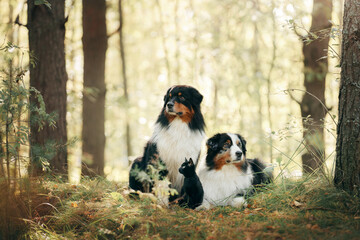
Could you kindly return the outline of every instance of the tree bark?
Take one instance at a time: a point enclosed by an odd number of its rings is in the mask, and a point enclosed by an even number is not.
[[[355,1],[345,0],[344,9],[342,44],[341,67],[341,78],[339,94],[339,119],[337,129],[336,158],[336,164],[334,182],[337,187],[350,193],[359,195],[360,191],[360,0]]]
[[[40,91],[43,97],[46,107],[47,112],[56,112],[57,116],[56,123],[56,127],[45,126],[40,132],[36,123],[31,125],[31,172],[32,175],[38,175],[42,173],[42,167],[39,163],[39,158],[44,156],[44,151],[50,151],[45,146],[46,143],[52,142],[56,144],[56,153],[52,154],[48,154],[49,158],[50,168],[55,172],[67,174],[67,149],[66,145],[67,141],[66,110],[66,88],[67,76],[65,64],[65,49],[64,45],[65,33],[65,13],[64,15],[65,4],[65,0],[48,0],[51,5],[51,9],[44,5],[35,5],[34,0],[28,0],[28,16],[29,44],[29,48],[36,58],[36,65],[30,65],[30,85]],[[32,95],[29,101],[33,104],[38,104],[37,99]],[[31,123],[36,116],[36,113],[30,115]],[[39,153],[41,147],[43,151]],[[38,150],[34,151],[35,147]]]
[[[304,95],[300,105],[302,118],[303,118],[303,136],[305,140],[306,152],[302,157],[303,173],[311,173],[318,169],[322,169],[322,167],[325,157],[324,130],[324,120],[326,112],[319,100],[325,105],[325,85],[326,75],[328,71],[328,65],[327,52],[329,41],[331,26],[330,22],[332,10],[332,0],[314,0],[312,15],[312,23],[309,32],[309,38],[310,42],[304,40],[303,45],[304,67],[304,84],[306,92]]]
[[[104,172],[105,131],[105,96],[106,92],[105,79],[105,62],[107,46],[106,15],[106,4],[105,0],[83,0],[83,36],[84,68],[84,83],[83,106],[82,153],[83,153],[82,160],[82,174],[90,176],[98,175],[103,176]]]

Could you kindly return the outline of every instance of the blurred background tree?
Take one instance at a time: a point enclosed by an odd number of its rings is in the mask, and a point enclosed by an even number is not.
[[[328,110],[326,106],[325,96],[326,78],[328,71],[328,49],[332,24],[331,20],[332,10],[332,0],[314,0],[313,2],[311,26],[309,30],[303,35],[297,32],[297,27],[295,24],[294,29],[301,40],[303,44],[302,50],[304,58],[304,84],[305,90],[301,102],[299,101],[301,111],[303,130],[303,135],[306,151],[302,155],[302,163],[303,171],[307,173],[312,173],[317,170],[322,170],[323,164],[325,160],[324,123],[325,116]]]
[[[83,29],[83,36],[82,40],[83,44],[84,62],[84,72],[83,76],[84,84],[83,92],[82,133],[82,174],[93,176],[97,175],[104,176],[105,134],[105,98],[106,94],[105,75],[105,64],[107,45],[106,10],[106,5],[105,0],[83,0],[83,19],[82,23]]]

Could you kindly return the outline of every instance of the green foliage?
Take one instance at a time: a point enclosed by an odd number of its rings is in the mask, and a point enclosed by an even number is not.
[[[30,112],[35,117],[31,119],[31,124],[36,124],[40,131],[46,124],[55,127],[55,114],[47,114],[44,101],[39,91],[32,87],[28,88],[25,82],[24,77],[29,68],[23,68],[19,55],[24,55],[24,51],[17,46],[8,42],[5,46],[0,48],[3,58],[4,65],[1,69],[0,74],[1,81],[0,96],[0,118],[1,126],[0,133],[1,147],[2,151],[0,151],[1,175],[3,177],[12,175],[15,179],[20,169],[25,167],[29,159],[23,149],[28,149],[30,140],[30,133],[29,118]],[[53,153],[54,148],[50,147],[55,145],[52,143],[46,143],[47,153],[41,154],[40,165],[44,167],[49,166],[48,161]],[[30,104],[29,97],[32,96],[40,103],[37,106]],[[30,56],[30,63],[36,61]],[[11,169],[15,169],[14,173],[10,175]],[[35,147],[34,152],[40,152]],[[6,168],[2,165],[5,164]]]
[[[170,185],[170,181],[162,176],[164,171],[167,171],[166,165],[159,159],[155,159],[157,160],[153,160],[154,164],[149,164],[146,169],[145,171],[140,169],[136,166],[135,168],[130,171],[131,176],[135,177],[138,181],[142,182],[145,188],[151,185],[154,186],[153,191],[154,192],[156,196],[162,195],[169,196],[169,195],[173,196],[177,194],[178,194],[176,190],[168,187]],[[162,182],[161,184],[159,183]]]
[[[26,181],[26,170],[32,156],[29,156],[30,143],[31,137],[30,128],[30,124],[37,124],[40,131],[45,125],[55,126],[54,114],[47,114],[44,101],[39,91],[33,88],[28,88],[24,78],[28,70],[28,67],[23,67],[22,58],[26,52],[21,48],[9,42],[4,46],[0,47],[1,58],[0,77],[0,193],[3,197],[0,202],[0,208],[6,210],[0,212],[0,238],[11,238],[14,230],[21,226],[18,222],[10,220],[28,216],[31,212],[31,197],[29,187]],[[49,170],[49,161],[55,152],[54,143],[48,142],[42,147],[33,146],[32,152],[38,153],[39,158],[36,164],[41,168],[45,170]],[[32,96],[39,101],[37,106],[30,104],[30,97]],[[36,61],[30,55],[30,65]],[[30,121],[30,114],[37,116]],[[25,199],[18,199],[20,195]],[[16,204],[11,205],[15,200]]]

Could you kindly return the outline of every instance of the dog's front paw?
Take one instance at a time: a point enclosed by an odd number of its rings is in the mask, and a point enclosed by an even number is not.
[[[244,197],[237,197],[233,199],[230,205],[236,208],[244,208],[242,207],[246,208],[247,207],[247,203]]]
[[[212,205],[208,202],[207,201],[203,201],[203,203],[199,206],[194,209],[197,211],[203,210],[207,210],[211,209]]]

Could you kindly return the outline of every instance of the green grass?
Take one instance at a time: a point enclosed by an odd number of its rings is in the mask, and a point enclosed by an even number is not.
[[[218,207],[205,211],[198,211],[181,208],[175,205],[168,208],[160,205],[148,198],[135,199],[127,194],[125,185],[112,183],[103,179],[83,179],[82,184],[74,185],[56,180],[43,179],[32,184],[41,184],[42,188],[39,193],[43,202],[39,204],[38,209],[42,206],[52,206],[38,215],[34,214],[24,221],[28,228],[22,238],[31,239],[178,239],[359,239],[360,233],[360,203],[358,198],[336,189],[323,180],[316,178],[303,181],[293,181],[287,180],[272,184],[249,199],[249,207],[245,209],[238,209],[231,207]]]

